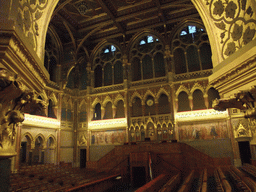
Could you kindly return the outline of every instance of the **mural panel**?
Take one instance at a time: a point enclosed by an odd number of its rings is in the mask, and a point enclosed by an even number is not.
[[[126,130],[114,130],[116,131],[111,130],[109,131],[93,131],[91,135],[91,144],[94,145],[119,145],[124,143],[125,142],[126,134]]]
[[[198,124],[180,125],[178,129],[179,131],[179,139],[185,141],[202,140],[206,140],[219,139],[228,138],[228,133],[227,122],[218,122],[214,123],[204,123]]]

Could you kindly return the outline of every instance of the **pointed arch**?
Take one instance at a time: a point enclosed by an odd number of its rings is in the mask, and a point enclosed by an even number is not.
[[[53,106],[57,106],[58,105],[58,101],[56,96],[54,92],[52,92],[48,97],[49,100],[50,98],[53,103]]]
[[[130,100],[129,105],[132,106],[132,102],[136,96],[137,97],[142,101],[143,101],[143,98],[136,90],[131,97]]]
[[[149,35],[153,35],[157,37],[164,46],[166,45],[166,41],[161,34],[160,34],[156,31],[149,29],[143,29],[133,36],[129,43],[127,47],[127,50],[132,50],[133,47],[137,40],[142,36]],[[129,51],[129,57],[127,58],[130,58],[130,53]]]
[[[101,106],[102,104],[101,100],[97,97],[96,97],[92,103],[92,105],[91,105],[94,110],[95,107],[97,103],[98,105],[98,102]]]
[[[168,98],[169,102],[171,102],[171,98],[167,91],[163,88],[160,88],[160,89],[156,95],[156,98],[155,99],[157,103],[159,99],[162,94],[165,94]]]
[[[122,100],[124,103],[124,97],[120,94],[118,94],[115,98],[113,102],[114,106],[117,106],[118,101]]]
[[[192,95],[194,91],[198,89],[201,90],[204,95],[206,94],[204,93],[206,93],[204,88],[201,84],[200,85],[197,81],[193,86],[190,91]]]
[[[25,138],[29,138],[30,142],[29,144],[31,147],[31,149],[34,149],[35,145],[35,140],[31,134],[32,133],[27,132],[25,133],[24,133],[22,138],[27,137]]]
[[[68,106],[67,107],[68,109],[73,110],[73,102],[71,98],[69,98],[67,102]]]
[[[37,136],[36,134],[35,141],[36,144],[36,141],[40,136],[42,140],[42,148],[45,148],[46,147],[46,143],[45,136],[43,134],[39,133]]]
[[[82,107],[87,105],[87,103],[85,99],[82,99],[82,101],[80,101],[78,108],[78,109],[80,112]]]
[[[107,106],[105,105],[109,102],[113,103],[113,102],[109,95],[107,95],[102,103],[102,106],[105,107]]]
[[[148,89],[144,95],[142,102],[145,103],[148,96],[152,96],[154,99],[155,100],[157,100],[155,98],[155,94],[150,90]],[[155,102],[157,101],[155,101],[153,101]]]
[[[47,145],[46,146],[52,149],[56,147],[57,145],[57,141],[54,135],[53,134],[49,134],[51,135],[48,135],[46,139],[46,143]],[[50,146],[48,146],[48,141],[51,137],[53,140],[53,144],[52,142]]]
[[[122,54],[124,53],[123,47],[121,46],[119,42],[112,39],[103,39],[102,41],[97,44],[94,48],[90,57],[90,61],[92,64],[95,57],[96,57],[97,53],[99,50],[99,49],[108,44],[111,44],[117,47],[118,47]]]
[[[180,85],[180,86],[177,90],[175,94],[177,98],[179,94],[184,91],[185,93],[186,91],[187,95],[190,95],[190,90],[189,92],[188,88],[183,85]]]

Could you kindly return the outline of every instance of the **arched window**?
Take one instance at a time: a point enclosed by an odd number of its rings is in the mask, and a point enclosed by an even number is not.
[[[116,114],[115,118],[121,118],[125,117],[125,115],[124,111],[125,113],[124,108],[124,102],[121,100],[120,99],[117,103],[116,110]]]
[[[183,91],[179,93],[178,98],[178,109],[179,113],[181,111],[188,111],[192,110],[190,109],[188,96],[186,92]]]
[[[153,78],[153,66],[151,57],[148,55],[144,55],[146,56],[142,58],[143,74],[143,79],[148,79]]]
[[[107,63],[104,68],[104,86],[107,86],[112,84],[112,67],[111,63]]]
[[[161,94],[158,101],[158,113],[161,114],[165,114],[170,113],[170,103],[168,99],[168,96],[164,94]]]
[[[210,45],[207,43],[203,43],[200,47],[200,60],[201,58],[202,68],[203,70],[207,69],[211,69],[213,68],[211,58],[211,54],[212,56]]]
[[[138,57],[134,57],[132,60],[132,81],[136,81],[141,80],[141,68],[140,59]]]
[[[171,47],[174,58],[173,57],[175,72],[177,74],[185,73],[203,70],[212,69],[211,50],[207,34],[203,27],[202,27],[197,24],[186,24],[177,31],[172,42]]]
[[[95,83],[95,87],[101,87],[102,85],[102,67],[99,65],[95,68],[94,73]]]
[[[174,55],[175,70],[176,74],[186,73],[187,72],[187,68],[185,54],[183,49],[181,48],[177,48],[176,50],[175,48]]]
[[[110,44],[104,44],[98,51],[94,59],[94,67],[95,65],[94,73],[94,77],[95,87],[107,86],[109,85],[123,83],[123,72],[122,59],[122,55],[120,50],[116,45]]]
[[[200,65],[198,53],[197,48],[193,45],[192,45],[188,47],[187,50],[187,56],[188,68],[188,72],[199,71],[200,69]]]
[[[136,97],[133,99],[132,106],[132,115],[133,117],[138,116],[142,116],[142,106],[140,98]]]
[[[109,101],[106,105],[105,110],[105,114],[103,119],[112,119],[113,117],[112,107],[112,103],[110,102]]]
[[[46,39],[45,47],[45,51],[44,66],[49,73],[51,81],[56,82],[58,81],[57,77],[58,71],[57,73],[58,69],[57,66],[59,62],[59,55],[60,55],[57,41],[54,37],[50,32],[47,32]]]
[[[155,77],[160,77],[165,76],[166,72],[165,69],[164,58],[163,53],[159,52],[157,52],[154,56],[154,63],[155,73]]]
[[[216,89],[212,87],[212,89],[211,87],[208,91],[208,94],[209,108],[212,108],[212,104],[213,100],[218,99],[220,99],[219,93]]]
[[[194,91],[193,94],[193,110],[206,109],[205,102],[202,91],[198,89]]]
[[[132,81],[136,81],[149,79],[157,77],[161,77],[166,75],[165,67],[164,52],[164,47],[162,43],[153,35],[146,35],[142,36],[134,43],[132,48],[130,52],[130,57],[132,68]]]
[[[114,84],[118,84],[123,83],[123,69],[122,62],[118,60],[114,65]]]
[[[100,120],[101,118],[101,104],[99,103],[97,104],[96,104],[94,112],[93,120]]]
[[[87,68],[87,64],[85,61],[80,64],[79,65],[80,79],[79,84],[79,88],[80,90],[84,90],[87,89],[87,73],[86,66]]]
[[[55,118],[56,118],[55,112],[57,111],[54,111],[54,106],[52,101],[50,98],[48,108],[48,117]]]

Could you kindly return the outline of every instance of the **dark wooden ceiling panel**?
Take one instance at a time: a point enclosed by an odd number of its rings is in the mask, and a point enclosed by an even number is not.
[[[149,28],[164,34],[169,33],[173,28],[176,25],[183,20],[190,18],[200,18],[200,17],[191,0],[61,0],[56,7],[50,24],[55,28],[58,35],[63,43],[69,43],[70,40],[69,36],[71,32],[78,42],[89,34],[88,39],[91,43],[95,44],[103,39],[114,38],[119,42],[125,36],[126,41],[136,33],[144,28]]]

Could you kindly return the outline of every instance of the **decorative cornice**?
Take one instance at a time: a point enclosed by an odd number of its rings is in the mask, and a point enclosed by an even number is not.
[[[174,77],[174,81],[179,81],[192,79],[206,77],[210,76],[212,73],[212,69],[208,70],[206,70],[193,72],[187,73],[176,75]]]
[[[255,69],[256,65],[256,57],[254,57],[250,59],[233,68],[226,73],[220,76],[216,79],[210,82],[214,87],[218,87],[230,81],[230,80],[235,78],[238,77],[251,69]]]
[[[23,78],[29,78],[29,80],[25,82],[31,81],[31,84],[38,82],[37,86],[45,87],[46,82],[49,78],[44,68],[40,66],[40,61],[37,57],[37,56],[34,57],[26,47],[26,46],[17,35],[14,31],[1,31],[0,34],[0,48],[2,57],[1,58],[1,64],[2,62],[4,66],[6,62],[6,68],[11,67],[17,75],[18,74]]]

